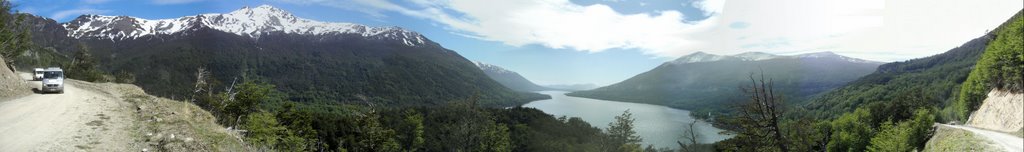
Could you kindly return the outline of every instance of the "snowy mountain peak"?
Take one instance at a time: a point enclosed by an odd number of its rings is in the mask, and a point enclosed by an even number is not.
[[[677,59],[673,61],[672,60],[671,63],[676,64],[695,63],[700,62],[710,62],[725,59],[726,56],[723,56],[705,53],[700,51],[684,56]]]
[[[473,61],[475,65],[479,68],[484,71],[492,71],[496,73],[504,74],[508,74],[515,73],[515,72],[508,70],[498,66],[485,63],[478,61]]]
[[[804,58],[816,58],[833,57],[838,57],[842,56],[834,53],[835,52],[827,51],[823,51],[825,52],[820,52],[808,53],[796,55],[797,57]]]
[[[829,51],[824,51],[826,52],[818,52],[795,55],[795,57],[805,59],[811,59],[830,58],[834,58],[844,60],[851,62],[862,63],[879,63],[881,62],[860,59],[849,57],[837,54],[833,52]]]
[[[96,38],[116,40],[131,39],[149,35],[172,34],[192,28],[205,27],[239,35],[258,39],[262,35],[278,32],[290,34],[313,35],[356,35],[375,39],[400,40],[404,45],[414,46],[426,44],[426,38],[415,32],[396,27],[371,27],[352,23],[324,22],[297,17],[287,11],[268,5],[261,5],[256,7],[246,7],[224,14],[203,14],[171,19],[148,20],[134,17],[122,16],[84,15],[74,20],[62,24],[69,32],[67,36],[77,38]]]

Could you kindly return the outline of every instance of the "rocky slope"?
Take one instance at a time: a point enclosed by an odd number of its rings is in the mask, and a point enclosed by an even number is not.
[[[1024,93],[1016,93],[994,89],[988,94],[988,96],[978,110],[973,113],[966,124],[974,127],[1005,132],[1015,132],[1021,130],[1024,125]]]
[[[1,56],[0,59],[0,100],[5,99],[23,96],[31,93],[28,84],[23,81],[14,71],[9,70],[7,63]]]

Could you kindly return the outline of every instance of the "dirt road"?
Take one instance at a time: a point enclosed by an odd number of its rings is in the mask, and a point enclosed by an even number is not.
[[[131,109],[118,99],[107,93],[88,88],[78,87],[84,83],[72,81],[65,81],[65,94],[41,94],[37,93],[8,101],[0,101],[0,151],[135,151],[135,149],[124,149],[132,146],[131,141],[128,122],[132,117],[125,112]],[[38,88],[41,84],[37,81],[30,81],[31,85]],[[28,73],[22,73],[22,78],[29,78]]]
[[[942,124],[945,126],[970,131],[982,136],[995,143],[998,143],[998,146],[1003,147],[1006,151],[1013,152],[1020,152],[1024,151],[1024,139],[1009,134],[992,131],[974,128],[973,127],[953,125],[948,125]]]

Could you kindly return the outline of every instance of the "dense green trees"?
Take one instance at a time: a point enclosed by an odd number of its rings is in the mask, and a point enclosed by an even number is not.
[[[901,151],[920,150],[931,134],[931,125],[936,121],[935,112],[937,102],[930,93],[921,89],[912,89],[896,92],[897,96],[892,100],[867,104],[850,113],[844,114],[835,119],[811,119],[798,107],[783,107],[779,98],[773,95],[772,83],[763,79],[756,81],[747,93],[751,101],[737,107],[737,113],[720,119],[720,126],[736,133],[736,137],[716,143],[716,149],[723,151]]]
[[[909,90],[920,90],[934,100],[937,106],[944,107],[950,107],[956,97],[960,84],[964,81],[987,44],[991,39],[992,35],[984,35],[941,54],[906,61],[889,63],[879,66],[877,71],[849,83],[847,85],[825,93],[802,106],[810,111],[810,116],[826,119],[833,119],[845,113],[852,112],[858,108],[872,104],[893,101]],[[940,113],[939,120],[955,120],[952,110],[945,110],[949,113]]]
[[[12,67],[2,67],[5,68],[10,68],[13,72],[13,67],[18,58],[17,57],[21,55],[33,45],[31,41],[31,35],[27,29],[23,22],[26,18],[26,14],[20,14],[11,10],[14,6],[9,0],[0,0],[0,43],[0,57],[3,57],[7,63],[6,64]]]
[[[246,124],[241,127],[248,129],[246,135],[247,141],[256,145],[276,145],[279,140],[278,133],[285,129],[279,124],[277,119],[270,113],[263,112],[261,113],[257,113],[247,117]]]
[[[984,53],[960,89],[959,96],[954,105],[957,113],[961,121],[966,121],[972,111],[975,111],[979,107],[989,91],[994,88],[1015,92],[1024,92],[1024,33],[1024,13],[1018,12],[1019,13],[995,31],[996,37],[985,49]]]
[[[240,119],[252,113],[257,112],[258,108],[257,106],[270,100],[269,94],[274,87],[273,85],[253,80],[247,80],[237,87],[238,91],[235,93],[228,95],[230,96],[225,102],[224,109],[226,118],[231,119],[231,118]],[[230,121],[229,124],[233,124]]]
[[[400,118],[388,119],[395,124],[395,130],[398,131],[397,137],[396,137],[403,149],[410,151],[415,151],[422,150],[425,143],[424,133],[425,127],[423,123],[425,118],[419,113],[412,109],[404,111],[404,118]]]
[[[831,127],[833,132],[827,146],[827,150],[837,152],[844,151],[855,152],[864,151],[869,144],[871,137],[875,132],[875,128],[872,127],[873,122],[871,122],[871,115],[869,109],[862,108],[854,111],[854,112],[845,114],[836,119],[831,122]]]
[[[870,141],[871,145],[868,149],[870,151],[892,152],[897,151],[918,151],[922,150],[926,142],[931,136],[932,126],[935,121],[935,117],[932,111],[928,109],[919,109],[914,112],[913,118],[902,122],[896,123],[890,121],[883,123],[878,134],[873,137]]]
[[[264,82],[254,76],[243,76],[239,84],[231,83],[223,90],[212,87],[204,78],[203,70],[198,70],[196,76],[198,80],[193,86],[192,102],[213,113],[221,124],[245,130],[245,139],[252,147],[265,150],[294,151],[491,151],[642,151],[641,140],[633,129],[633,119],[630,113],[625,113],[605,132],[578,118],[556,118],[536,109],[517,107],[502,109],[480,107],[477,97],[456,101],[443,106],[415,107],[379,107],[372,104],[362,105],[294,102],[286,100],[289,94],[277,91],[276,86]]]
[[[114,79],[108,75],[103,71],[100,70],[98,61],[93,57],[87,46],[83,45],[79,45],[79,51],[75,51],[68,65],[64,66],[65,72],[67,77],[69,78],[92,82],[108,82]]]

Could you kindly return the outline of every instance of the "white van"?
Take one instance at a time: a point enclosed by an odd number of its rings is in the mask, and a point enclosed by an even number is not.
[[[48,68],[43,71],[42,85],[40,91],[44,93],[59,93],[63,94],[64,90],[64,84],[63,82],[64,78],[64,74],[62,69],[53,67],[54,68]]]
[[[42,79],[44,75],[44,69],[42,68],[34,68],[33,73],[33,79],[34,81],[38,81],[42,80]]]

